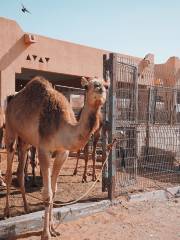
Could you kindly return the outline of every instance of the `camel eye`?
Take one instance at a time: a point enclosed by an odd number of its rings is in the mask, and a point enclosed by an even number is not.
[[[95,84],[94,82],[94,87],[97,88],[101,86],[101,84],[97,82]]]
[[[104,86],[107,91],[109,88],[109,87],[110,86],[106,85]]]

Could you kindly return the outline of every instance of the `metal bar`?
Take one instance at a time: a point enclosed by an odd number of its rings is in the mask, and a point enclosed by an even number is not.
[[[59,85],[54,85],[55,87],[64,88],[71,90],[83,91],[84,93],[85,90],[86,89],[73,87],[62,85],[57,84]]]
[[[107,156],[106,155],[106,150],[108,142],[107,133],[107,128],[106,124],[108,121],[108,102],[107,100],[103,107],[103,117],[105,124],[103,124],[102,133],[102,164],[103,164]],[[106,192],[108,189],[108,164],[106,163],[103,169],[102,174],[102,192]],[[104,54],[103,57],[103,77],[105,80],[109,80],[108,79],[109,73],[108,75],[109,69],[109,60],[107,54]]]
[[[154,99],[153,110],[153,124],[157,123],[156,122],[156,104],[157,92],[158,90],[156,86],[154,89],[154,94],[153,95]]]
[[[133,78],[134,84],[134,99],[135,103],[134,107],[135,121],[136,125],[138,122],[138,77],[137,68],[134,68]]]
[[[125,63],[121,61],[117,61],[118,64],[120,64],[128,66],[131,68],[137,69],[137,67],[133,65],[126,63]]]
[[[138,124],[138,97],[139,97],[138,90],[138,73],[137,68],[134,68],[133,80],[134,82],[134,92],[135,108],[135,123]],[[135,153],[134,168],[135,178],[136,180],[137,175],[138,161],[137,150],[138,152],[137,145],[138,147],[137,140],[138,142],[137,137],[137,133],[136,128],[135,126],[133,133],[134,131],[134,141],[135,139],[134,143]]]
[[[110,125],[109,138],[109,142],[113,142],[113,139],[115,135],[115,109],[116,103],[115,88],[116,84],[117,76],[116,77],[117,71],[116,64],[117,54],[115,54],[111,53],[110,56],[109,63],[110,69],[110,77],[111,85],[109,91],[109,120],[111,127]],[[113,199],[115,194],[115,178],[116,164],[116,160],[115,149],[113,148],[109,156],[108,163],[108,180],[109,184],[108,189],[108,195],[109,199]]]

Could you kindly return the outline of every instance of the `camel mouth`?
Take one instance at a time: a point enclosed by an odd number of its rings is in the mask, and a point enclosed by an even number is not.
[[[105,94],[106,90],[105,92],[102,88],[100,88],[96,90],[96,92],[98,95],[102,95]]]

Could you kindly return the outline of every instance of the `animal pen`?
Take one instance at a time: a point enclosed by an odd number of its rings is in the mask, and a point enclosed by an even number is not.
[[[101,199],[109,197],[111,199],[119,195],[142,191],[147,191],[158,188],[164,188],[180,184],[180,130],[179,126],[180,122],[179,106],[180,102],[180,90],[176,87],[164,86],[161,84],[154,84],[154,66],[148,67],[143,76],[138,76],[138,65],[133,58],[125,57],[118,54],[113,53],[104,55],[104,78],[109,78],[111,82],[108,99],[105,107],[103,110],[105,119],[108,123],[108,140],[106,128],[104,129],[98,149],[98,161],[96,166],[98,175],[105,157],[105,147],[116,138],[117,142],[109,156],[108,162],[103,169],[102,181],[98,182],[93,190],[85,197],[84,201],[89,201]],[[68,202],[76,199],[84,194],[91,186],[93,182],[81,183],[84,165],[82,159],[79,168],[79,172],[77,176],[72,176],[76,161],[74,153],[71,153],[70,157],[60,173],[56,203]],[[77,114],[83,105],[84,97],[84,90],[76,83],[75,87],[69,80],[67,86],[63,81],[51,81],[55,89],[62,92],[70,101],[75,112]],[[40,190],[42,186],[38,176],[38,182],[39,186],[34,188],[30,187],[25,188],[28,194],[28,201],[31,201],[31,207],[34,212],[41,209],[43,205],[42,201],[33,199],[33,197],[41,199]],[[16,89],[19,91],[27,81],[29,73],[36,74],[35,70],[22,69],[22,73],[16,75]],[[41,71],[37,73],[42,75],[48,79],[58,79],[58,76],[46,73]],[[14,190],[12,196],[15,201],[20,201],[20,192]],[[4,190],[0,196],[2,200],[0,212],[3,212],[5,192]],[[21,207],[18,214],[23,214],[22,203],[18,203]],[[91,160],[89,164],[90,169],[88,174],[91,174]],[[13,215],[17,214],[15,207]]]
[[[135,191],[144,191],[150,188],[165,188],[169,186],[175,185],[180,183],[180,124],[179,111],[178,107],[180,102],[180,89],[172,87],[165,87],[159,84],[153,85],[154,81],[150,81],[155,77],[153,71],[149,70],[143,76],[139,76],[137,66],[132,60],[126,59],[117,54],[104,55],[104,77],[111,79],[111,87],[109,93],[109,100],[106,105],[105,110],[105,117],[110,123],[109,143],[115,138],[118,140],[115,148],[112,151],[109,157],[109,161],[103,173],[103,190],[108,189],[108,194],[111,199],[118,195],[125,194],[129,194]]]
[[[95,188],[82,201],[89,201],[107,198],[112,198],[118,195],[127,194],[138,191],[143,191],[180,184],[180,88],[178,84],[180,77],[180,58],[172,57],[162,64],[154,64],[154,59],[141,76],[138,71],[138,64],[143,60],[136,57],[113,53],[102,49],[94,48],[24,32],[16,22],[5,18],[0,18],[1,37],[0,42],[1,47],[0,56],[0,102],[2,107],[7,96],[21,90],[33,76],[40,75],[51,81],[55,89],[62,92],[72,104],[76,114],[83,105],[84,97],[84,91],[81,87],[81,76],[92,77],[96,76],[110,79],[111,85],[107,103],[103,110],[106,126],[108,130],[104,128],[98,147],[96,169],[98,175],[101,171],[102,163],[106,158],[105,149],[116,137],[117,142],[113,149],[103,170],[102,179],[96,183]],[[82,177],[84,166],[84,160],[80,159],[80,164],[77,175],[73,176],[76,160],[74,153],[71,153],[70,157],[63,167],[58,180],[58,189],[56,203],[74,200],[83,195],[90,187],[92,183],[89,177],[87,183],[82,183]],[[28,200],[31,204],[32,212],[43,208],[40,191],[43,185],[38,171],[38,186],[32,187],[27,185]],[[12,215],[23,214],[22,199],[19,191],[14,189],[11,194],[14,204]],[[0,193],[0,218],[2,218],[6,192],[4,188]],[[1,154],[2,159],[0,167],[4,175],[6,167],[6,154]],[[163,77],[170,71],[170,79],[179,74],[172,84],[168,84],[168,80]],[[92,162],[89,160],[88,174],[92,174]],[[12,185],[17,186],[15,173]],[[14,174],[17,166],[17,162],[15,160]],[[159,66],[161,74],[156,72]]]

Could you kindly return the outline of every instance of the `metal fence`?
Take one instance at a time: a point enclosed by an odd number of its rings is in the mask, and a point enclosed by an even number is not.
[[[109,100],[105,109],[105,117],[110,122],[111,128],[109,135],[109,143],[115,136],[118,140],[116,147],[112,152],[110,156],[107,168],[108,172],[104,173],[104,182],[107,175],[109,187],[109,196],[111,199],[115,193],[120,194],[126,192],[141,191],[148,188],[165,187],[180,183],[180,133],[179,102],[180,94],[178,89],[160,86],[154,86],[147,81],[144,81],[145,84],[139,81],[137,70],[137,66],[135,63],[123,62],[121,58],[116,54],[110,54],[109,59],[104,58],[104,67],[105,65],[104,77],[111,79],[111,86],[109,94]]]

